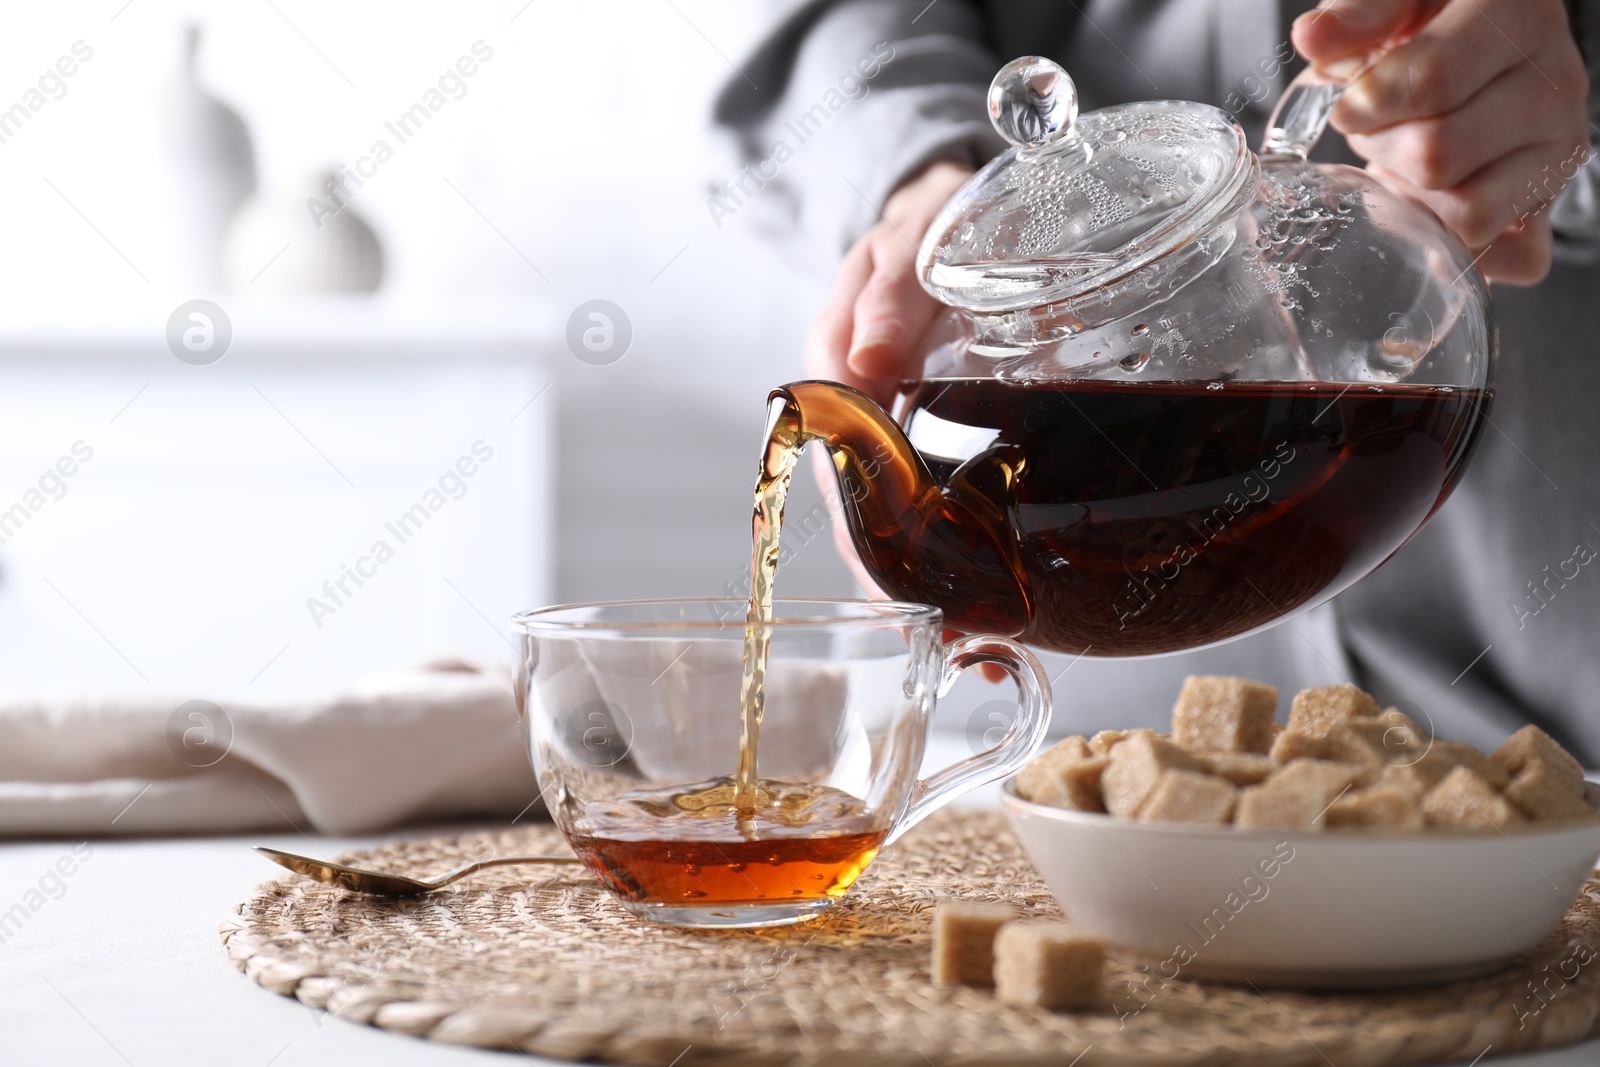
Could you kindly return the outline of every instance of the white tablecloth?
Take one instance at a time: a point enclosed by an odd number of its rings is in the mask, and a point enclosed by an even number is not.
[[[109,1067],[181,1067],[188,1064],[245,1067],[319,1067],[329,1062],[435,1067],[553,1061],[433,1043],[335,1019],[259,987],[231,967],[216,932],[217,924],[259,882],[277,870],[248,850],[250,844],[328,853],[378,843],[379,838],[305,837],[286,827],[284,834],[92,842],[92,856],[72,864],[72,870],[19,925],[14,919],[0,935],[0,1064],[105,1065]],[[17,904],[63,856],[72,857],[71,843],[43,842],[0,846],[0,916]],[[1599,1041],[1568,1050],[1491,1062],[1532,1067],[1590,1067],[1600,1061]],[[962,755],[964,739],[941,737],[933,759]],[[382,838],[428,837],[457,827],[416,829]]]

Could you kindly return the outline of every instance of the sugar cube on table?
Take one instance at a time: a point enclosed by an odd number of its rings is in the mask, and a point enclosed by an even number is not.
[[[1016,919],[1016,910],[1006,905],[958,901],[943,901],[936,906],[932,929],[932,978],[936,985],[992,986],[995,967],[994,945],[997,933],[1005,924]]]
[[[1173,741],[1191,750],[1266,754],[1273,742],[1273,723],[1278,692],[1275,687],[1237,677],[1221,676],[1190,676],[1185,679],[1173,710]]]
[[[1293,698],[1288,721],[1288,729],[1318,737],[1325,736],[1336,723],[1356,719],[1376,717],[1381,710],[1371,696],[1353,685],[1343,685],[1302,690]]]
[[[1095,1010],[1107,1004],[1105,969],[1106,951],[1104,940],[1064,923],[1015,922],[1004,925],[995,938],[994,981],[998,997],[1010,1003],[1043,1008],[1050,1011]]]
[[[1432,789],[1423,800],[1423,812],[1427,825],[1453,828],[1488,829],[1517,824],[1526,821],[1521,813],[1483,778],[1465,766],[1457,766]]]
[[[1111,748],[1108,764],[1101,777],[1101,788],[1106,810],[1114,816],[1134,817],[1163,772],[1170,769],[1205,770],[1200,760],[1173,743],[1150,735],[1133,735]]]
[[[1570,787],[1570,781],[1549,763],[1535,759],[1526,762],[1504,789],[1504,796],[1525,815],[1532,819],[1559,818],[1591,814],[1592,810],[1583,795]]]
[[[1139,810],[1138,820],[1149,822],[1159,821],[1218,826],[1226,824],[1232,815],[1237,796],[1237,787],[1224,779],[1195,771],[1170,769],[1162,773]]]
[[[1348,792],[1331,803],[1325,815],[1325,824],[1330,828],[1362,828],[1404,830],[1421,830],[1424,826],[1424,819],[1416,797],[1407,791],[1396,787],[1380,786]]]
[[[1581,795],[1585,788],[1583,767],[1552,738],[1538,727],[1530,724],[1519,729],[1487,759],[1510,775],[1517,775],[1531,762],[1544,764],[1555,779],[1566,783],[1569,789]]]
[[[1037,754],[1017,775],[1016,788],[1019,795],[1031,800],[1049,802],[1045,794],[1051,789],[1056,774],[1064,767],[1090,758],[1094,755],[1089,749],[1087,739],[1078,735],[1068,737]]]
[[[1210,772],[1238,786],[1259,784],[1274,772],[1278,765],[1270,757],[1251,753],[1218,753],[1208,755],[1206,762]]]

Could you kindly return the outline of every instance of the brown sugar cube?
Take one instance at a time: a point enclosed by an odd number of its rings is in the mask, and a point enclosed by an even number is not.
[[[1241,829],[1271,829],[1317,831],[1323,828],[1326,802],[1319,797],[1297,792],[1289,789],[1275,789],[1268,785],[1257,785],[1240,790],[1232,824]]]
[[[1105,756],[1092,756],[1087,759],[1068,764],[1057,769],[1049,782],[1041,788],[1038,794],[1030,798],[1037,802],[1070,810],[1101,813],[1106,811],[1101,790],[1101,778],[1110,758]]]
[[[1510,775],[1519,774],[1531,760],[1546,763],[1557,780],[1566,782],[1570,791],[1582,794],[1585,789],[1583,766],[1545,732],[1531,724],[1520,729],[1487,758]]]
[[[1196,771],[1169,769],[1162,774],[1138,811],[1138,820],[1148,822],[1176,822],[1215,826],[1225,825],[1232,815],[1237,796],[1237,788],[1226,780]]]
[[[1233,823],[1242,828],[1260,828],[1322,830],[1329,805],[1342,793],[1353,788],[1365,778],[1365,771],[1360,766],[1302,757],[1280,768],[1262,784],[1244,790],[1239,796]]]
[[[1321,759],[1327,755],[1327,745],[1324,738],[1293,729],[1286,729],[1277,735],[1270,749],[1269,758],[1277,763],[1286,764],[1296,759],[1307,758]]]
[[[1192,750],[1265,754],[1273,744],[1272,726],[1278,694],[1275,687],[1237,677],[1221,676],[1190,676],[1185,679],[1174,708],[1172,732],[1175,742]]]
[[[1218,753],[1207,757],[1206,761],[1210,772],[1238,786],[1259,784],[1272,774],[1278,766],[1270,757],[1251,753]]]
[[[1582,794],[1572,791],[1567,780],[1547,762],[1537,759],[1530,759],[1504,789],[1504,796],[1525,815],[1532,819],[1559,818],[1591,814],[1592,810]]]
[[[1291,707],[1288,722],[1289,729],[1319,737],[1325,736],[1334,724],[1353,719],[1376,717],[1380,710],[1371,696],[1353,685],[1343,685],[1303,690],[1295,695]]]
[[[1359,765],[1325,760],[1304,758],[1295,760],[1278,769],[1264,784],[1265,788],[1302,793],[1320,800],[1321,805],[1325,806],[1341,793],[1363,783],[1367,776],[1366,770]]]
[[[989,986],[993,984],[995,936],[1002,926],[1016,918],[1016,911],[1009,906],[945,900],[936,906],[932,928],[932,978],[936,985],[960,985]]]
[[[1442,752],[1429,747],[1403,761],[1392,763],[1382,768],[1376,783],[1384,786],[1398,788],[1410,794],[1419,801],[1439,783],[1449,772],[1459,765],[1453,758]]]
[[[1114,729],[1100,731],[1091,737],[1088,742],[1091,753],[1097,755],[1108,755],[1112,748],[1121,742],[1131,737],[1140,735],[1157,736],[1156,731],[1146,728],[1135,728],[1126,730]]]
[[[1442,741],[1435,739],[1432,744],[1433,750],[1442,754],[1455,765],[1464,766],[1485,780],[1497,791],[1502,790],[1509,784],[1511,776],[1504,767],[1491,761],[1487,755],[1468,743],[1459,741]]]
[[[1391,748],[1401,744],[1403,740],[1415,745],[1425,745],[1431,737],[1415,721],[1395,707],[1385,708],[1375,719],[1386,731],[1399,730],[1400,734],[1396,735],[1385,744]]]
[[[1092,757],[1087,740],[1080,735],[1072,735],[1039,753],[1017,774],[1016,791],[1026,799],[1049,803],[1046,793],[1053,791],[1055,775],[1064,767]]]
[[[1427,742],[1405,725],[1380,717],[1374,720],[1353,720],[1335,724],[1329,731],[1325,739],[1326,758],[1380,769],[1386,765],[1412,763],[1426,750]]]
[[[1012,922],[1001,928],[995,940],[993,977],[997,995],[1002,1001],[1054,1011],[1094,1010],[1103,1007],[1108,1001],[1105,976],[1106,950],[1103,940],[1064,923],[1032,923]]]
[[[1101,789],[1106,809],[1111,815],[1128,818],[1134,817],[1163,772],[1170,769],[1204,770],[1199,760],[1176,745],[1150,734],[1138,734],[1121,741],[1111,749],[1108,764],[1101,777]]]
[[[1388,762],[1384,757],[1384,751],[1381,726],[1376,732],[1360,729],[1356,722],[1341,722],[1333,725],[1321,743],[1324,758],[1362,766],[1374,772],[1379,771]]]
[[[1465,766],[1457,766],[1423,799],[1423,812],[1428,826],[1461,828],[1485,830],[1525,822],[1520,812],[1485,780]]]
[[[1420,830],[1424,828],[1424,819],[1415,796],[1404,790],[1393,787],[1379,786],[1345,793],[1329,805],[1324,822],[1330,828],[1365,828],[1407,830]]]

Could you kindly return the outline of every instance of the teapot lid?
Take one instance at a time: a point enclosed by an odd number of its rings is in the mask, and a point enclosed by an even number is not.
[[[1076,87],[1063,68],[1043,57],[1022,57],[1003,66],[989,88],[988,109],[995,128],[1012,146],[975,175],[934,219],[918,253],[922,286],[943,303],[977,312],[1006,312],[1069,300],[1135,272],[1187,242],[1232,206],[1257,168],[1241,127],[1217,107],[1178,101],[1138,102],[1078,114]]]

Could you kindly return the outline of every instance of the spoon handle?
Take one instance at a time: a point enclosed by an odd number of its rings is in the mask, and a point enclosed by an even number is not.
[[[512,856],[490,858],[473,862],[451,871],[440,880],[446,879],[453,881],[489,867],[523,864],[564,864],[573,865],[583,863],[580,859],[574,856]]]

